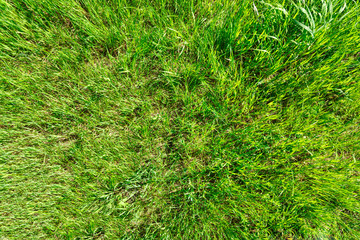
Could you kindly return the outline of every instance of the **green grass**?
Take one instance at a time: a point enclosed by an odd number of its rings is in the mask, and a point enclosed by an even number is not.
[[[218,0],[0,0],[0,239],[298,239],[360,239],[360,3],[354,0],[248,0],[240,1]]]

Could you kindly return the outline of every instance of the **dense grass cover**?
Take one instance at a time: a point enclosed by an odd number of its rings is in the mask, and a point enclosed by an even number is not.
[[[0,0],[0,239],[356,239],[360,238],[360,20],[359,2],[354,0],[266,0],[262,1],[192,0]]]

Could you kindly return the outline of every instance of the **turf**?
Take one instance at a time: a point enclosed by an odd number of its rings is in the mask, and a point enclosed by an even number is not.
[[[0,239],[360,239],[360,3],[354,0],[267,0],[261,1],[195,0],[0,0]]]

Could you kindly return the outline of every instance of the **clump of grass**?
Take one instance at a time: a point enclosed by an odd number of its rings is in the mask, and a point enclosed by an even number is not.
[[[360,145],[359,125],[360,95],[360,11],[358,2],[351,0],[252,1],[142,0],[127,1],[83,0],[42,1],[24,0],[0,0],[0,190],[0,236],[6,239],[276,239],[357,239],[360,235],[359,167]]]

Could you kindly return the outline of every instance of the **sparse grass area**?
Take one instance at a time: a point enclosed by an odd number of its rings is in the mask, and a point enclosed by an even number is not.
[[[267,0],[261,1],[193,0],[0,0],[0,239],[351,239],[360,239],[360,4],[354,0]]]

